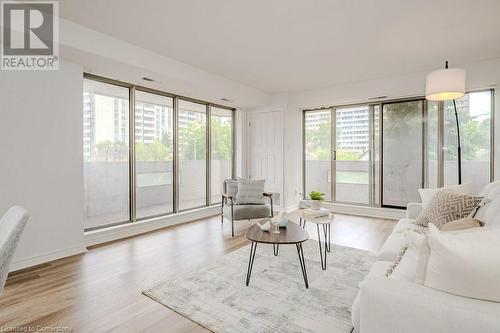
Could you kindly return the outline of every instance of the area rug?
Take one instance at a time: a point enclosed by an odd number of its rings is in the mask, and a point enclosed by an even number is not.
[[[321,270],[318,245],[317,241],[309,240],[303,246],[310,289],[305,288],[295,245],[280,245],[279,257],[274,256],[272,245],[258,244],[250,285],[246,287],[245,282],[250,249],[249,245],[221,257],[213,264],[179,275],[143,292],[147,296],[208,329],[213,332],[241,333],[268,332],[290,333],[295,332],[311,332],[345,333],[351,331],[350,309],[357,292],[359,282],[364,278],[375,261],[375,257],[369,252],[341,246],[332,245],[328,258],[327,270]]]

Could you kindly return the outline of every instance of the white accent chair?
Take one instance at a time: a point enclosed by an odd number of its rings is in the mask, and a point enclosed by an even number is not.
[[[223,184],[223,188],[221,208],[221,222],[222,224],[225,218],[230,219],[231,223],[232,237],[234,237],[234,220],[247,220],[259,218],[274,217],[273,194],[269,192],[264,192],[262,196],[269,199],[270,204],[236,204],[235,202],[238,191],[238,179],[226,179]]]
[[[25,209],[19,206],[15,206],[10,208],[0,220],[0,295],[2,294],[9,271],[10,264],[16,248],[27,221],[29,217]]]

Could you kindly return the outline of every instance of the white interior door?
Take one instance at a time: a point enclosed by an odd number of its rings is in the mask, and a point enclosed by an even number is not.
[[[283,150],[282,139],[282,122],[281,111],[270,111],[268,112],[257,112],[249,113],[248,122],[248,154],[249,159],[248,168],[248,174],[250,179],[266,179],[266,190],[275,193],[279,193],[281,198],[283,179],[282,154]]]

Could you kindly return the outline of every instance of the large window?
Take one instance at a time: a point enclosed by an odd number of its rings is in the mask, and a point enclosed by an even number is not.
[[[211,119],[210,124],[210,132],[211,138],[210,142],[211,148],[211,204],[221,203],[222,183],[226,179],[232,178],[233,170],[233,126],[232,122],[233,118],[233,110],[216,107],[210,107],[210,114]]]
[[[462,148],[462,182],[473,181],[476,191],[481,190],[490,180],[491,144],[492,91],[481,91],[467,94],[456,102],[459,119]],[[444,133],[444,181],[445,185],[456,184],[458,180],[457,157],[457,139],[456,122],[453,104],[450,100],[444,103],[444,118],[446,131]]]
[[[173,98],[136,90],[135,99],[135,155],[136,165],[135,169],[136,175],[136,217],[140,218],[173,212]]]
[[[110,224],[118,223],[130,220],[129,181],[129,89],[114,85],[88,80],[84,80],[83,109],[83,132],[84,175],[86,228],[95,228]]]
[[[418,97],[412,100],[390,101],[382,103],[304,111],[304,194],[316,190],[326,193],[328,201],[390,207],[406,207],[407,203],[420,200],[417,189],[423,187],[439,187],[457,183],[457,133],[452,102],[431,102]],[[462,148],[462,182],[473,181],[477,192],[492,179],[492,109],[493,90],[468,93],[456,102],[459,116]]]
[[[304,118],[304,149],[305,167],[307,171],[305,174],[305,196],[313,190],[325,193],[325,200],[332,201],[331,185],[332,149],[331,145],[332,141],[331,136],[332,117],[331,110],[322,110],[320,111],[313,111],[305,113]]]
[[[206,205],[206,191],[207,167],[206,163],[207,153],[207,128],[206,105],[182,100],[179,100],[178,122],[179,142],[179,206],[181,210],[199,207]]]
[[[233,176],[234,165],[233,154],[233,125],[234,109],[203,103],[197,103],[166,93],[85,74],[83,97],[83,127],[84,134],[83,149],[84,159],[86,231],[116,224],[134,221],[220,203],[222,181]],[[207,200],[207,188],[211,188],[209,199]],[[211,114],[210,119],[206,116],[208,110]],[[135,129],[129,134],[130,127]]]

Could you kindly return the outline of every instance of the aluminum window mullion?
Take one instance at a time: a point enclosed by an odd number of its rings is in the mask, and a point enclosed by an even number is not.
[[[129,186],[130,208],[130,222],[136,222],[137,218],[136,217],[136,165],[135,142],[135,87],[131,86],[129,89]]]
[[[179,146],[178,123],[178,107],[179,101],[178,97],[174,97],[173,104],[173,209],[174,213],[179,212],[179,175],[180,177],[179,168]]]
[[[236,144],[236,110],[231,110],[231,118],[232,116],[231,123],[232,136],[231,141],[232,141],[231,154],[231,160],[232,158],[231,164],[232,162],[231,169],[231,178],[235,178],[236,174],[236,166],[237,168],[236,161],[236,148],[235,150]]]
[[[331,114],[330,118],[331,126],[331,164],[330,169],[331,167],[331,190],[332,202],[336,202],[336,157],[337,153],[336,130],[336,121],[337,119],[336,114],[336,110],[337,109],[333,108],[330,110]]]
[[[211,108],[210,104],[206,104],[206,155],[205,153],[206,158],[206,206],[210,206],[211,202],[211,179],[212,181],[211,174],[211,138]]]

